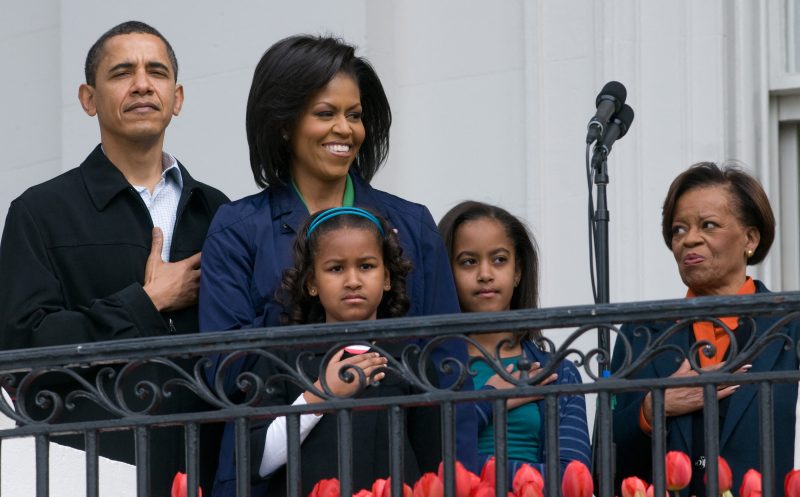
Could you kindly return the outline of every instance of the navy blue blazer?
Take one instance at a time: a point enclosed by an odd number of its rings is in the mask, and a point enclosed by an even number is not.
[[[200,294],[200,332],[277,326],[284,308],[274,298],[284,270],[293,264],[293,245],[296,234],[309,215],[307,209],[291,186],[271,186],[261,192],[220,207],[210,226],[202,254],[202,270]],[[460,312],[448,256],[431,215],[427,208],[373,188],[356,174],[352,174],[356,206],[367,207],[381,214],[397,232],[406,257],[412,262],[413,268],[407,279],[407,290],[411,303],[408,316],[455,313]],[[232,426],[228,426],[223,441],[216,483],[231,482],[235,479],[234,442]],[[458,436],[458,457],[471,470],[478,464],[476,439]],[[462,403],[458,408],[457,430],[461,434],[477,433],[474,410]],[[448,342],[448,349],[433,355],[436,360],[448,355],[465,362],[468,358],[464,343]],[[226,391],[235,392],[233,381],[241,369],[252,365],[240,363],[226,372]],[[441,378],[445,385],[449,378]],[[224,491],[215,495],[229,495]]]
[[[733,471],[734,488],[738,488],[745,472],[752,467],[760,471],[760,445],[757,384],[744,384],[730,397],[726,415],[720,421],[719,449]],[[618,482],[626,477],[634,475],[652,481],[650,436],[639,428],[639,414],[645,391],[618,393],[613,413],[613,438],[616,445],[616,474]],[[796,383],[774,383],[773,388],[774,457],[777,482],[776,495],[783,496],[783,477],[792,468],[794,448],[795,414],[798,387]],[[773,341],[752,362],[751,372],[798,370],[798,361],[794,348],[784,349],[784,341]],[[692,414],[667,418],[667,450],[680,450],[692,456]],[[679,368],[675,353],[661,353],[631,378],[643,378],[668,377]],[[631,342],[632,358],[637,358],[643,351],[646,340],[644,336],[634,337],[633,332],[637,327],[646,326],[652,330],[654,339],[674,323],[624,325],[620,332]],[[669,342],[687,353],[693,341],[690,330],[673,334]],[[780,320],[782,316],[764,316],[755,319],[756,333],[758,337]],[[612,357],[611,371],[615,372],[621,368],[624,360],[625,350],[621,340],[617,340]],[[800,337],[800,321],[796,320],[786,324],[780,332],[790,337],[796,346]],[[759,281],[755,281],[757,294],[770,291]]]

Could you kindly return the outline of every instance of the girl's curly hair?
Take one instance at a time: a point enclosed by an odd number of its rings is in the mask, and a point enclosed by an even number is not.
[[[376,224],[364,217],[352,214],[341,214],[323,221],[308,236],[308,228],[316,218],[327,211],[321,211],[311,216],[300,230],[294,244],[294,265],[284,271],[280,287],[277,293],[277,299],[286,309],[282,317],[283,324],[299,324],[324,322],[326,314],[319,297],[308,294],[307,282],[314,272],[314,258],[321,240],[327,233],[346,228],[362,229],[373,233],[381,246],[384,265],[389,272],[391,288],[384,293],[377,311],[377,318],[398,317],[404,316],[410,306],[410,301],[406,293],[406,278],[412,267],[411,262],[403,256],[403,251],[398,236],[383,217],[365,208],[380,221],[385,237],[380,232]]]

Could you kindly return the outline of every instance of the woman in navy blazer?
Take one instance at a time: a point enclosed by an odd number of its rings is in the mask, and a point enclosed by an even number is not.
[[[720,167],[713,163],[698,163],[673,180],[663,207],[662,233],[666,244],[673,252],[682,279],[689,289],[686,296],[753,294],[769,292],[763,284],[746,276],[746,266],[761,262],[767,254],[774,238],[775,222],[768,199],[758,181],[735,166]],[[738,488],[744,474],[750,468],[761,470],[757,383],[719,387],[719,451],[732,468],[734,488]],[[617,481],[633,475],[651,480],[651,438],[652,406],[650,393],[636,391],[617,394],[613,417],[613,431],[616,448]],[[665,410],[667,417],[667,450],[679,450],[689,454],[693,465],[692,482],[682,494],[704,496],[705,461],[702,388],[669,388],[665,393]],[[699,357],[701,366],[714,367],[729,358],[724,355],[730,346],[730,337],[722,328],[710,323],[692,323],[672,335],[666,343],[683,351],[682,363],[674,351],[658,355],[630,378],[646,378],[696,375],[685,359],[691,346],[698,341],[707,340],[717,348],[714,357]],[[773,385],[774,458],[778,482],[792,468],[797,384],[777,383]],[[738,373],[799,369],[794,347],[786,349],[783,341],[773,341]],[[752,335],[757,339],[783,316],[768,316],[754,319],[720,318],[731,331],[740,352]],[[650,329],[650,342],[676,323],[624,325],[621,332],[631,345],[631,360],[639,357],[648,345],[647,333],[635,332],[643,327]],[[617,339],[610,369],[617,372],[624,364],[626,351],[622,339]],[[792,321],[779,330],[797,343],[800,333],[800,323]],[[775,495],[783,496],[783,486],[779,484]]]
[[[246,127],[254,179],[263,191],[220,208],[209,229],[203,252],[200,297],[200,331],[218,331],[279,325],[283,307],[274,298],[284,270],[292,264],[292,246],[296,233],[311,212],[342,205],[365,206],[383,215],[397,231],[406,256],[414,265],[406,283],[411,305],[408,315],[428,315],[460,312],[448,260],[429,209],[373,188],[368,184],[388,154],[391,111],[379,78],[367,61],[354,55],[354,47],[330,37],[293,36],[277,42],[264,54],[255,71],[247,107]],[[226,427],[213,496],[235,495],[234,433],[231,425]],[[474,440],[459,439],[458,458],[472,469],[478,457]],[[458,407],[458,433],[473,433],[477,421],[472,408]],[[223,372],[228,395],[236,395],[234,378],[250,365],[241,361]],[[466,348],[462,343],[449,343],[433,357],[440,360],[446,355],[466,362]],[[208,373],[212,384],[217,367]]]

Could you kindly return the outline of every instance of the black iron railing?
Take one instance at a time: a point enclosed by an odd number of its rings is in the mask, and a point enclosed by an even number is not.
[[[98,495],[98,432],[132,429],[136,439],[138,460],[145,461],[151,428],[177,424],[185,427],[189,495],[194,495],[198,479],[198,427],[205,422],[232,421],[236,427],[236,456],[239,495],[249,495],[250,469],[249,429],[251,421],[286,416],[288,441],[288,496],[300,497],[299,415],[312,412],[338,412],[341,441],[339,451],[341,495],[353,495],[350,461],[353,455],[346,436],[353,429],[349,413],[360,409],[388,409],[392,436],[390,444],[393,495],[401,495],[403,453],[397,438],[402,429],[404,407],[437,404],[441,411],[442,451],[446,497],[454,497],[455,426],[453,413],[458,402],[493,401],[497,460],[497,495],[503,495],[507,486],[504,424],[507,398],[543,396],[545,409],[554,412],[560,395],[597,394],[595,446],[600,497],[611,497],[619,493],[613,488],[612,399],[615,393],[637,390],[653,392],[653,478],[656,495],[664,495],[664,462],[665,434],[664,390],[674,386],[702,386],[705,392],[704,411],[708,465],[708,495],[717,495],[718,416],[716,386],[733,382],[759,384],[761,458],[765,497],[772,497],[777,477],[774,473],[771,392],[774,384],[800,381],[798,370],[762,372],[732,377],[740,366],[753,361],[765,347],[777,339],[797,356],[799,344],[781,330],[800,315],[800,292],[734,297],[579,306],[495,313],[421,317],[329,325],[314,325],[162,337],[0,352],[0,377],[6,390],[14,394],[16,402],[0,401],[0,411],[18,423],[16,427],[0,431],[0,439],[35,437],[37,496],[48,496],[48,455],[51,436],[78,433],[85,436],[87,495]],[[389,358],[388,368],[414,386],[417,394],[381,398],[334,398],[325,387],[316,393],[327,401],[311,406],[260,406],[260,399],[276,380],[292,382],[312,392],[317,375],[298,365],[283,363],[281,352],[326,348],[328,358],[344,344],[364,344],[380,350],[373,342],[408,342],[399,356]],[[446,371],[457,380],[444,387],[430,374],[433,351],[445,340],[471,340],[466,334],[541,329],[547,337],[538,344],[555,359],[531,377],[524,372],[530,365],[520,364],[521,376],[518,380],[506,373],[492,351],[481,350],[494,370],[518,387],[510,389],[467,391],[459,388],[469,374],[469,364],[450,358],[433,365],[438,372]],[[634,374],[659,353],[674,351],[667,338],[676,333],[688,333],[693,321],[731,315],[747,318],[760,315],[783,316],[771,330],[761,330],[741,349],[732,339],[730,357],[725,366],[714,372],[681,378],[634,379]],[[597,375],[610,360],[609,351],[575,345],[581,337],[596,337],[598,327],[608,327],[627,353],[611,376]],[[559,496],[558,416],[546,416],[546,495]],[[642,327],[636,334],[650,339],[643,353],[633,358],[627,340],[618,335],[621,323],[665,322],[667,330],[652,334]],[[177,390],[187,391],[214,407],[206,412],[162,412],[161,408]],[[560,360],[572,360],[583,373],[585,383],[536,386],[539,381],[552,373]],[[265,378],[235,369],[248,357],[261,357],[280,364],[281,378]],[[62,422],[65,415],[79,402],[91,402],[113,415],[113,419]],[[172,370],[172,378],[162,384],[131,380],[144,364]],[[138,495],[151,495],[146,463],[137,468]],[[70,392],[42,387],[44,379],[72,385]],[[699,368],[695,353],[707,344],[700,343],[687,355],[695,368]],[[208,382],[212,356],[222,360]],[[348,374],[363,385],[368,379],[352,369]],[[127,400],[131,394],[141,402],[132,407]],[[26,410],[28,404],[37,406],[36,416]]]

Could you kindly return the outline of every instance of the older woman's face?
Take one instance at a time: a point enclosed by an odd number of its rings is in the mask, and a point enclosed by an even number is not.
[[[354,79],[348,75],[340,73],[317,93],[311,97],[298,122],[290,138],[292,150],[292,175],[297,183],[338,181],[344,179],[365,138],[365,130],[362,120],[362,110],[359,87]]]
[[[735,295],[746,280],[746,252],[757,248],[760,234],[756,228],[743,226],[734,210],[735,205],[734,199],[726,186],[697,187],[684,193],[677,201],[672,222],[672,238],[671,247],[683,282],[697,295]]]

